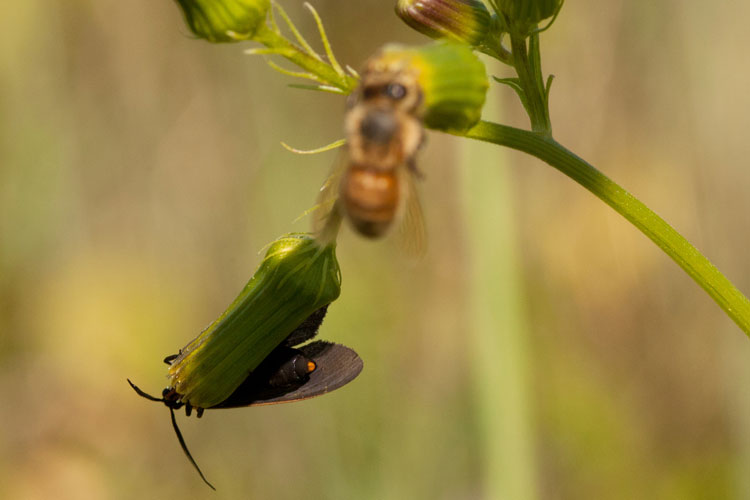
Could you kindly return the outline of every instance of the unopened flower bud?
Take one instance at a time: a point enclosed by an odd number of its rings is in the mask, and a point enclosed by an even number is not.
[[[225,312],[197,337],[182,349],[169,368],[170,389],[178,395],[180,401],[198,408],[210,408],[224,401],[272,351],[315,311],[335,300],[340,295],[340,272],[335,253],[335,243],[323,246],[309,234],[289,234],[275,241],[269,248],[263,261],[247,285]]]
[[[184,15],[187,25],[196,36],[214,43],[238,41],[239,38],[252,38],[256,31],[265,21],[267,13],[270,7],[270,0],[176,0]]]
[[[541,21],[554,15],[562,0],[490,0],[496,11],[505,17],[510,24],[511,29],[519,29],[525,34],[530,29],[537,25]]]
[[[473,126],[480,118],[486,95],[488,83],[484,65],[467,45],[450,42],[440,42],[418,47],[407,47],[399,45],[388,45],[368,60],[362,73],[363,82],[370,74],[379,72],[387,75],[412,74],[421,90],[423,100],[421,106],[420,113],[426,126],[430,128],[449,131],[463,131]]]
[[[491,26],[491,17],[489,12],[482,2],[478,0],[398,0],[396,7],[396,14],[412,28],[432,38],[445,38],[473,46],[479,46],[486,36]]]

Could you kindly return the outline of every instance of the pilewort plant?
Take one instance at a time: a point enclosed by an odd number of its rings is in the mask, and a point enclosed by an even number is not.
[[[169,384],[157,398],[130,384],[140,396],[163,403],[170,409],[173,426],[182,447],[197,470],[175,421],[174,410],[182,407],[201,416],[205,409],[227,408],[301,400],[339,388],[354,379],[362,369],[362,361],[351,348],[323,341],[306,342],[316,335],[329,304],[339,296],[341,277],[335,254],[337,236],[343,220],[364,237],[376,238],[389,233],[396,224],[406,226],[418,253],[424,241],[420,207],[412,186],[421,176],[414,160],[423,143],[424,128],[516,149],[536,157],[582,185],[628,220],[666,253],[707,292],[746,334],[750,335],[750,301],[689,242],[641,201],[554,139],[549,112],[551,77],[542,72],[540,37],[558,19],[563,0],[489,0],[486,4],[478,0],[398,0],[394,11],[409,26],[436,41],[418,47],[386,44],[356,70],[336,60],[319,15],[309,3],[305,4],[317,26],[325,54],[315,52],[280,5],[268,0],[176,0],[188,27],[195,36],[211,43],[255,42],[260,45],[245,52],[265,57],[270,67],[286,75],[306,82],[290,86],[346,96],[345,138],[305,154],[344,147],[347,158],[325,183],[313,212],[313,233],[289,234],[272,243],[263,262],[243,291],[222,315],[179,352],[166,358]],[[529,130],[480,120],[489,85],[486,70],[476,53],[483,53],[514,70],[516,77],[493,79],[494,83],[513,89],[528,115]],[[299,68],[292,70],[277,64],[279,57]]]

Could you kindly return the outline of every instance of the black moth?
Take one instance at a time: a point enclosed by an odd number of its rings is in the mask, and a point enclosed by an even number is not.
[[[354,350],[342,345],[320,340],[298,346],[316,335],[327,310],[327,305],[313,313],[288,336],[280,345],[276,347],[229,397],[217,405],[207,408],[196,408],[196,416],[200,419],[205,409],[233,408],[299,401],[327,393],[344,386],[358,376],[363,367],[363,362]],[[189,404],[179,401],[179,395],[169,388],[164,389],[161,399],[148,394],[128,380],[129,385],[141,396],[152,401],[163,402],[170,410],[172,424],[182,449],[205,483],[213,489],[216,489],[205,477],[190,453],[175,419],[174,410],[184,406],[188,417],[194,408]],[[170,364],[178,355],[171,355],[164,359],[165,363]]]

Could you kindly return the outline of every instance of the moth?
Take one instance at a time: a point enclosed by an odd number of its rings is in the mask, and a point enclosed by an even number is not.
[[[150,395],[128,380],[129,384],[137,394],[149,400],[163,403],[169,408],[173,428],[183,451],[204,482],[214,490],[213,485],[207,480],[190,453],[175,418],[175,410],[184,407],[188,417],[194,408],[199,419],[205,410],[265,405],[304,400],[330,392],[344,386],[356,378],[363,368],[363,362],[356,352],[350,348],[339,344],[318,340],[302,345],[316,335],[326,313],[327,305],[312,314],[285,338],[248,376],[234,392],[219,404],[206,408],[197,408],[181,401],[173,389],[165,388],[160,398]],[[178,354],[165,357],[165,363],[171,364]]]

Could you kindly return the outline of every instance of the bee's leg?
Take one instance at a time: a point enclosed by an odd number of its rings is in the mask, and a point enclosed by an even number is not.
[[[417,148],[418,150],[423,148],[427,142],[427,136],[423,128],[421,131],[420,137],[419,144]]]
[[[417,179],[422,180],[426,177],[425,176],[423,172],[419,169],[414,158],[411,158],[407,160],[406,164],[408,168]]]

